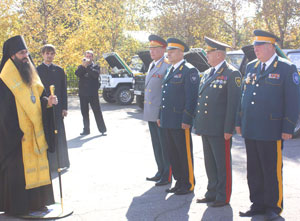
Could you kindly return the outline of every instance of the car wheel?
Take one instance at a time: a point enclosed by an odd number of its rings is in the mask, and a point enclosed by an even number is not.
[[[300,116],[299,116],[296,126],[294,130],[293,138],[299,137],[300,135]]]
[[[144,107],[144,96],[142,95],[136,95],[136,102],[139,108],[140,107],[142,110]]]
[[[134,95],[132,91],[130,91],[130,87],[128,86],[120,86],[117,90],[115,96],[115,100],[116,100],[118,104],[122,105],[126,105],[131,104],[134,98]]]
[[[111,92],[110,91],[106,91],[104,89],[102,95],[104,100],[108,103],[115,103],[116,101],[113,96]]]

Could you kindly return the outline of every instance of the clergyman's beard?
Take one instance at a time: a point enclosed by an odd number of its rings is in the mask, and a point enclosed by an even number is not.
[[[24,62],[16,57],[14,58],[14,62],[19,72],[24,83],[28,85],[29,86],[31,86],[32,82],[32,78],[33,76],[31,67],[29,62]]]

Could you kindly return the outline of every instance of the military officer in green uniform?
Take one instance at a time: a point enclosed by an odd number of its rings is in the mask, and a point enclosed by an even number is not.
[[[237,133],[241,133],[245,140],[247,156],[247,177],[250,194],[250,199],[252,203],[250,210],[244,212],[240,212],[240,216],[253,216],[259,214],[265,214],[265,220],[274,220],[280,217],[283,207],[282,161],[282,155],[283,141],[291,138],[296,124],[299,112],[299,80],[296,66],[286,59],[278,57],[276,53],[275,43],[280,39],[271,33],[260,30],[254,30],[254,49],[257,59],[247,65],[245,74],[246,73],[242,88],[243,89],[240,109],[237,115],[236,129]]]
[[[160,108],[158,124],[163,128],[166,141],[166,145],[172,169],[173,176],[176,181],[175,186],[166,190],[169,193],[174,193],[177,195],[182,195],[194,192],[195,182],[193,168],[193,154],[191,134],[191,129],[193,121],[193,116],[197,100],[197,93],[199,85],[199,74],[196,68],[184,60],[184,53],[189,50],[188,46],[180,40],[175,38],[169,38],[167,42],[168,61],[173,65],[168,70],[166,75],[163,81],[162,90],[161,108]]]
[[[230,202],[232,180],[231,153],[232,136],[235,126],[235,119],[241,93],[241,75],[239,71],[225,61],[226,51],[230,46],[207,37],[204,38],[207,45],[207,56],[208,62],[212,67],[206,71],[200,83],[198,95],[198,101],[196,111],[196,115],[194,123],[195,133],[202,136],[203,148],[206,172],[208,179],[208,185],[205,197],[201,199],[197,199],[196,203],[204,203],[213,202],[211,206],[216,207],[226,206]]]

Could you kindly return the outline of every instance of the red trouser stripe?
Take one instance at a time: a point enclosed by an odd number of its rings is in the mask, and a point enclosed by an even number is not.
[[[168,182],[171,182],[172,180],[172,167],[170,165],[169,172]]]
[[[225,153],[226,171],[226,203],[229,203],[231,195],[231,189],[232,183],[231,185],[232,180],[231,167],[231,163],[230,148],[230,144],[231,140],[229,139],[230,140],[225,140]]]

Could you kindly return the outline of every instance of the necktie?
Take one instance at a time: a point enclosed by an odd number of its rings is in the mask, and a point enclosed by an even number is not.
[[[210,73],[209,76],[210,77],[214,74],[215,70],[215,68],[212,68]]]
[[[174,68],[173,65],[169,72],[170,75],[174,70]]]
[[[267,63],[263,63],[263,67],[262,68],[261,73],[265,72],[266,64]]]
[[[155,67],[155,63],[153,63],[149,71],[149,72]]]

